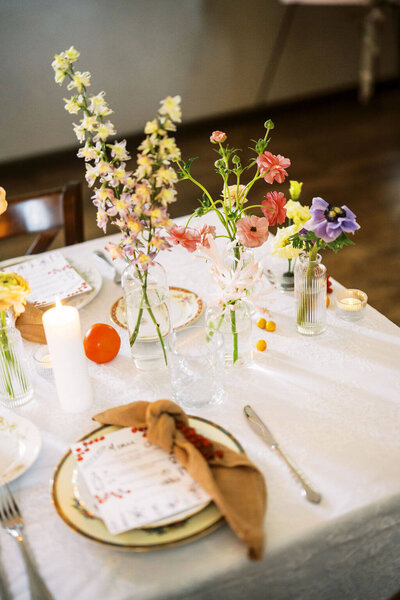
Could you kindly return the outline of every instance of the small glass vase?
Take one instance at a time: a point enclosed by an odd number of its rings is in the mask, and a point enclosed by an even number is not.
[[[169,311],[169,290],[165,270],[160,264],[154,263],[145,270],[135,264],[128,265],[122,274],[122,285],[124,296],[125,311],[132,357],[137,368],[146,371],[167,367],[167,338],[171,329],[171,323]]]
[[[326,305],[326,267],[321,264],[321,257],[318,253],[314,260],[309,260],[309,255],[303,252],[299,257],[295,269],[295,287],[297,330],[300,334],[311,336],[321,334],[326,328],[326,314],[327,310]]]
[[[210,330],[214,329],[222,333],[223,339],[223,347],[224,363],[226,367],[230,367],[234,365],[246,365],[252,358],[252,346],[251,342],[252,326],[251,314],[248,304],[242,300],[238,300],[233,304],[228,304],[223,307],[216,306],[212,306],[207,309],[205,317],[207,326]]]
[[[294,292],[294,275],[293,264],[288,265],[288,259],[279,259],[273,264],[269,264],[264,270],[266,276],[269,282],[282,292]]]
[[[0,402],[5,406],[9,408],[14,408],[28,403],[33,398],[33,390],[30,378],[30,370],[27,356],[24,350],[21,334],[15,327],[9,325],[0,327]]]

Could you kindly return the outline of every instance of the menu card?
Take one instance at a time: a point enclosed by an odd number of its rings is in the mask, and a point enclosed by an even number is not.
[[[123,428],[115,432],[90,440],[74,444],[71,449],[100,516],[111,534],[117,534],[161,520],[186,510],[192,509],[210,500],[209,496],[178,461],[175,456],[148,442],[145,432],[134,428]]]
[[[55,251],[46,255],[12,266],[12,271],[18,273],[28,281],[31,289],[31,293],[28,298],[28,302],[36,306],[42,306],[53,303],[58,299],[63,299],[67,298],[90,291],[92,288],[68,262],[60,252]]]

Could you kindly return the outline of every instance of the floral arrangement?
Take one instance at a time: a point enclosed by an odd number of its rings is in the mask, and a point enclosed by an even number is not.
[[[10,347],[7,331],[7,324],[6,311],[12,308],[15,316],[19,316],[24,310],[24,306],[31,291],[29,285],[24,278],[15,273],[9,272],[0,272],[0,331],[1,353],[4,362],[0,366],[7,393],[10,397],[14,397],[13,380],[11,372],[15,372],[23,389],[27,389],[27,383],[23,371],[17,361]],[[5,212],[7,208],[6,195],[4,188],[0,187],[0,215]]]
[[[87,89],[90,85],[91,73],[76,71],[74,65],[80,53],[72,47],[54,57],[52,65],[55,72],[55,81],[61,85],[66,77],[70,81],[67,88],[76,92],[69,98],[65,100],[65,109],[72,114],[83,113],[79,123],[73,125],[76,136],[83,146],[77,154],[86,162],[86,180],[94,191],[92,199],[97,209],[97,224],[105,233],[108,222],[117,227],[122,232],[122,239],[118,245],[111,243],[107,246],[113,257],[122,257],[128,262],[136,265],[143,292],[143,304],[154,324],[163,349],[165,360],[166,356],[163,339],[147,295],[147,271],[159,252],[170,247],[165,233],[171,225],[167,208],[176,198],[175,185],[179,178],[171,163],[180,160],[180,151],[170,133],[176,131],[176,126],[181,120],[180,96],[168,97],[163,100],[155,118],[146,123],[144,131],[146,136],[138,148],[136,171],[126,170],[126,162],[131,158],[126,149],[126,140],[112,142],[108,139],[116,133],[114,126],[108,118],[112,111],[105,100],[103,91],[95,95],[88,95]],[[130,337],[131,346],[135,343],[144,309],[139,312],[137,326]]]
[[[238,340],[235,311],[240,300],[250,301],[252,287],[260,282],[262,271],[252,258],[245,258],[245,249],[259,247],[267,240],[270,226],[283,223],[286,217],[286,198],[282,192],[268,192],[260,204],[248,204],[249,195],[254,185],[258,180],[263,179],[269,184],[277,183],[282,184],[287,176],[287,169],[290,165],[290,160],[280,155],[275,155],[267,150],[270,140],[269,135],[274,126],[270,119],[264,123],[266,131],[264,137],[254,141],[252,149],[256,155],[244,166],[239,155],[242,150],[228,146],[226,133],[214,130],[209,141],[217,146],[216,151],[218,158],[214,163],[216,171],[222,178],[222,193],[217,199],[192,175],[191,168],[194,159],[176,161],[180,180],[189,180],[202,191],[199,207],[194,211],[185,227],[171,227],[169,240],[171,244],[179,244],[192,252],[197,250],[211,261],[214,278],[221,287],[219,302],[223,311],[229,310],[233,340],[233,363],[238,360]],[[222,225],[224,233],[216,236],[214,227],[206,226],[200,231],[188,226],[192,218],[205,215],[213,210]],[[213,240],[216,237],[224,237],[229,240],[224,265],[217,253]],[[243,182],[243,177],[254,170],[253,175],[249,177],[247,183]],[[253,213],[260,207],[264,216],[260,217]],[[231,265],[228,269],[227,260],[231,254]]]

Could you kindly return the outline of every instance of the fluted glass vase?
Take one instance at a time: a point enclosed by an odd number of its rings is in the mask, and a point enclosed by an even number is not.
[[[299,257],[295,269],[295,287],[297,330],[300,334],[311,336],[321,334],[326,328],[326,267],[321,264],[321,256],[318,254],[310,260],[308,253],[302,253]]]
[[[0,326],[0,402],[5,406],[9,408],[17,407],[27,403],[33,398],[33,390],[30,378],[30,370],[27,356],[24,349],[21,334],[16,328],[10,325]]]
[[[126,318],[132,357],[137,368],[141,370],[152,370],[167,366],[167,338],[171,329],[171,323],[169,311],[169,290],[165,270],[160,264],[154,263],[143,270],[139,265],[133,264],[128,265],[123,273],[122,280]]]

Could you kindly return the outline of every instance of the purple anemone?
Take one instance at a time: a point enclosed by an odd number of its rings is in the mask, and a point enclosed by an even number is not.
[[[348,207],[344,205],[340,207],[331,205],[321,198],[317,197],[312,199],[312,205],[310,209],[311,219],[304,224],[304,228],[309,231],[313,231],[316,236],[327,243],[331,242],[338,238],[341,233],[353,233],[361,227],[356,222],[356,216]]]

